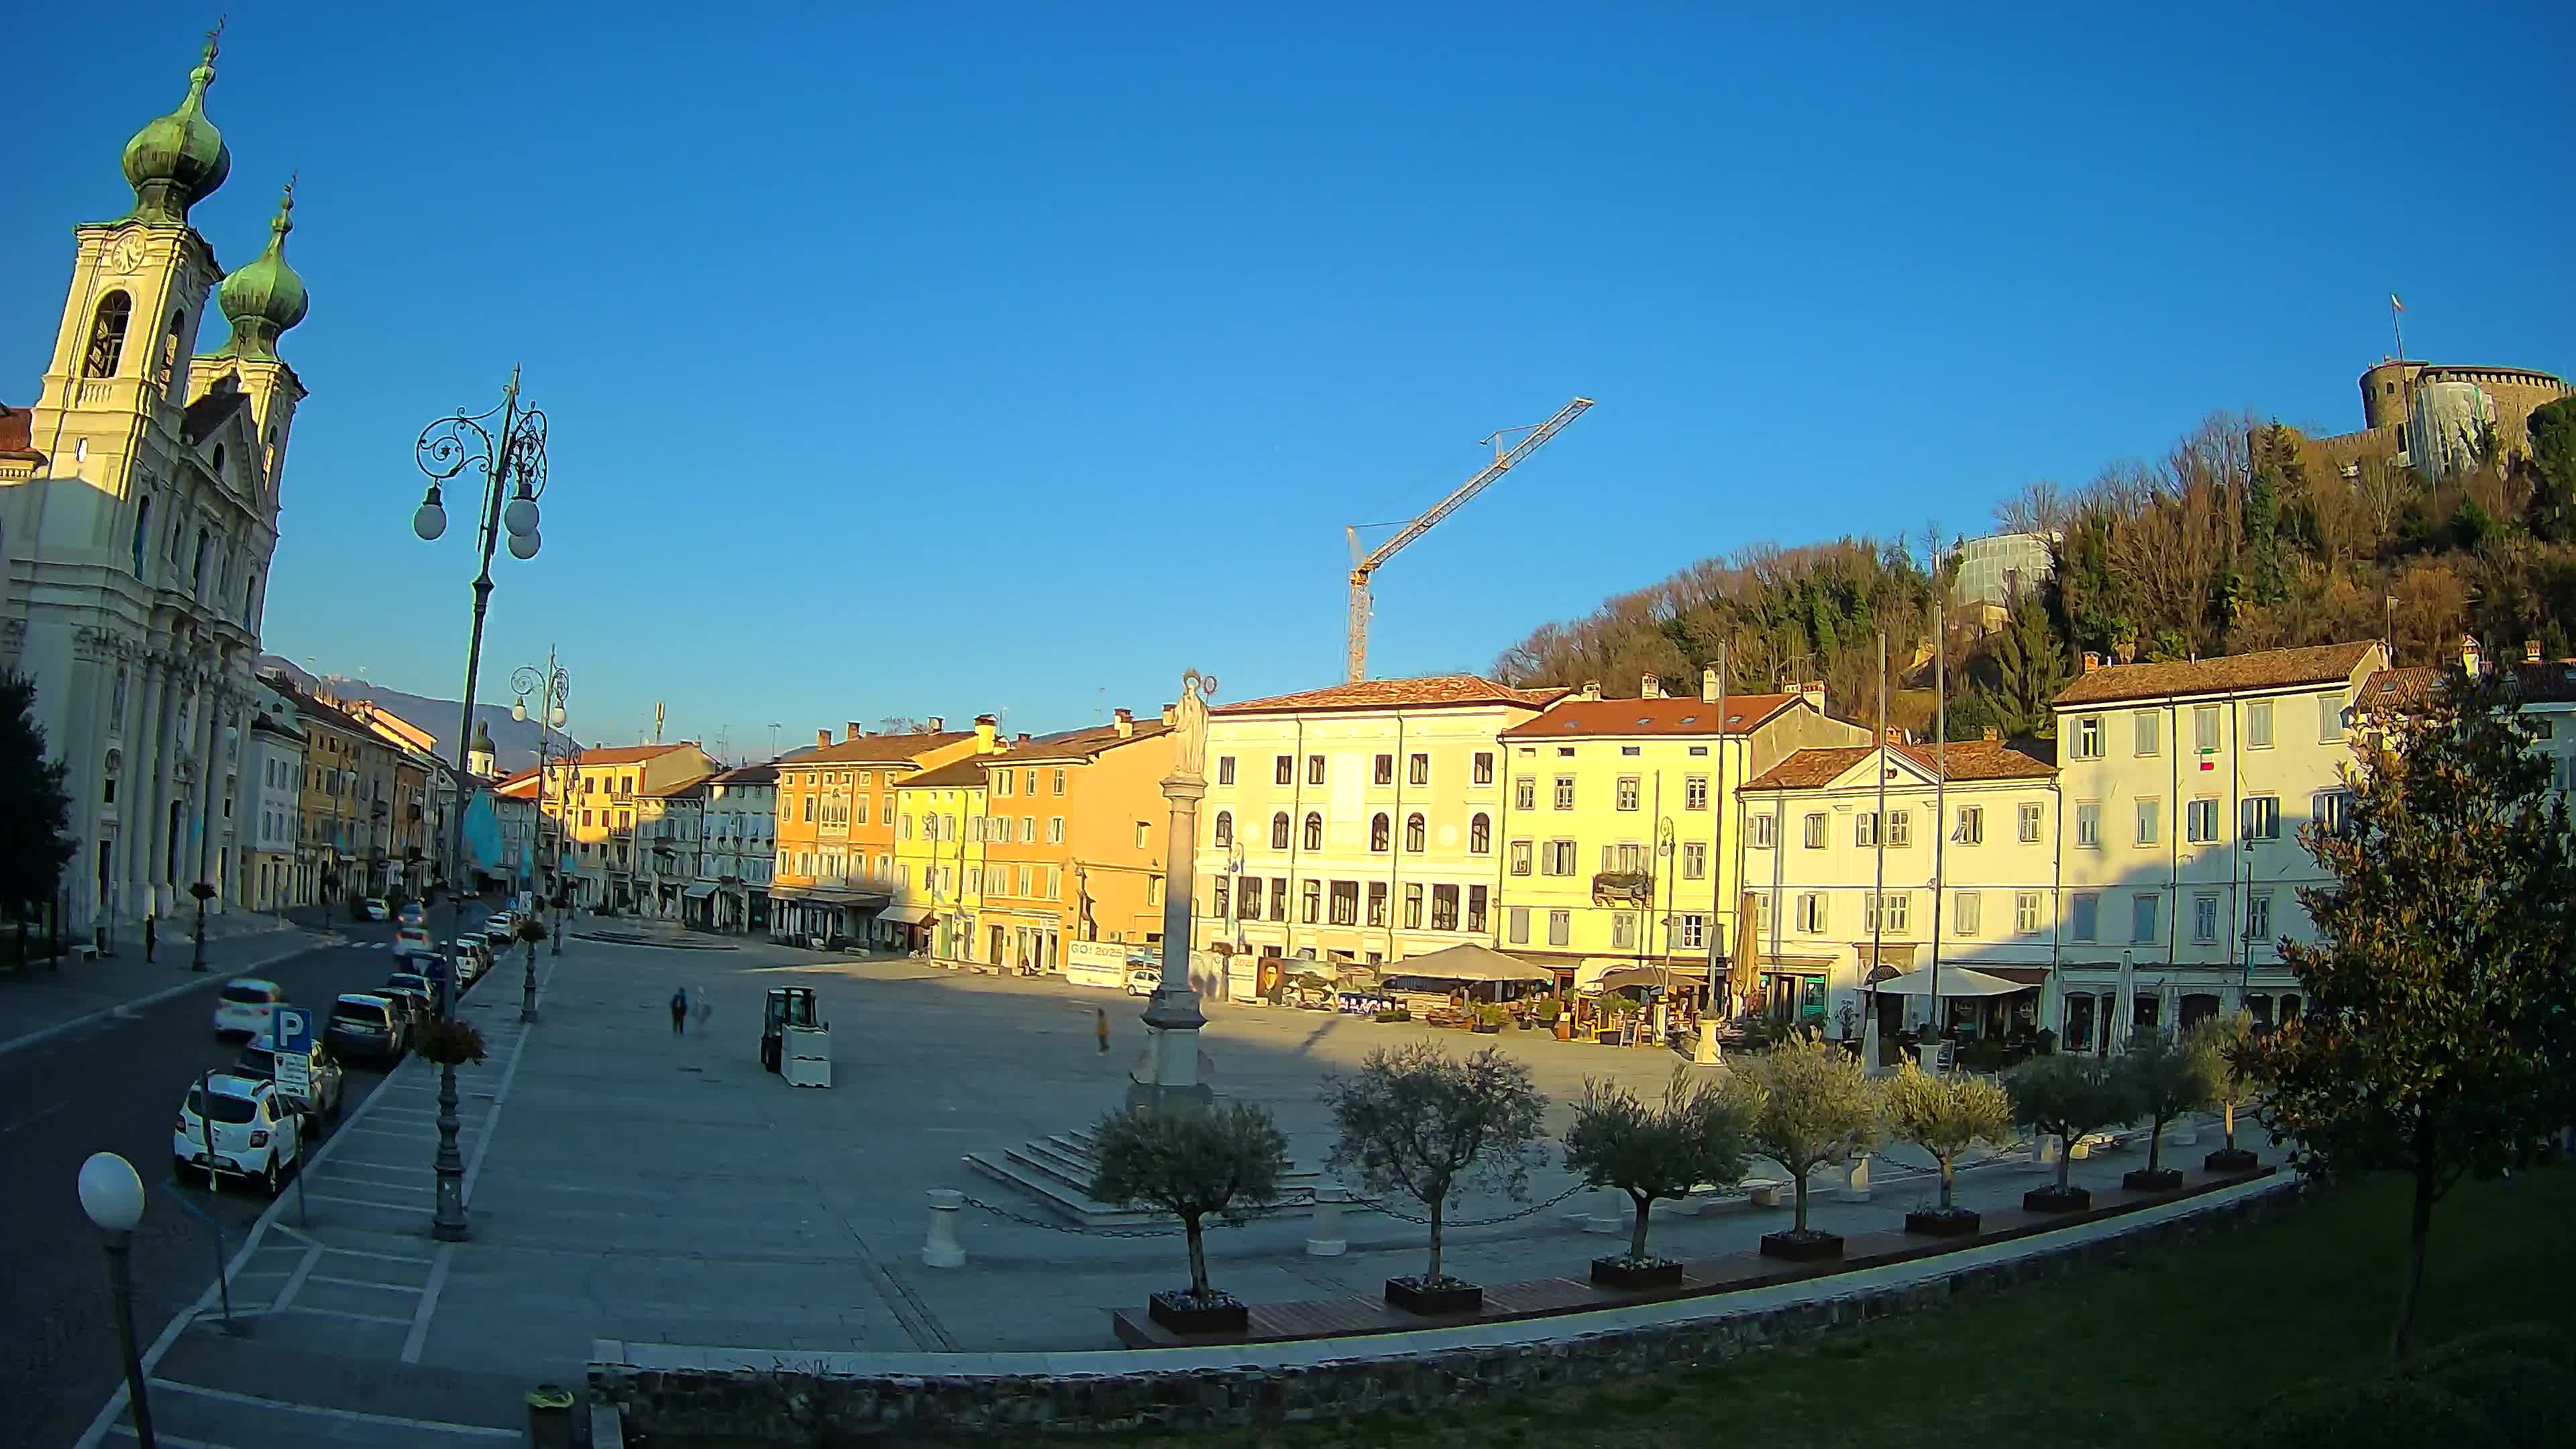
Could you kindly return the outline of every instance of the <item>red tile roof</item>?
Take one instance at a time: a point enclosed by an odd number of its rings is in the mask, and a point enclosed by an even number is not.
[[[797,755],[792,762],[799,767],[828,764],[900,762],[936,749],[975,738],[973,731],[947,731],[936,733],[867,735],[813,748]]]
[[[529,767],[493,782],[491,787],[495,793],[515,799],[535,799],[541,787],[536,767]]]
[[[610,747],[594,747],[584,750],[560,762],[585,767],[607,766],[645,762],[691,746],[685,743]]]
[[[897,781],[897,788],[927,787],[932,788],[981,787],[985,782],[984,767],[989,764],[1017,764],[1018,758],[1007,753],[995,753],[969,756]]]
[[[1120,736],[1115,725],[1101,725],[1043,737],[1012,749],[1010,759],[1023,764],[1087,762],[1112,749],[1166,735],[1172,730],[1159,719],[1134,721],[1130,735]]]
[[[2101,666],[2074,679],[2054,701],[2058,707],[2320,685],[2345,681],[2379,647],[2375,640],[2265,651],[2195,661]]]
[[[2014,779],[2047,779],[2056,773],[2055,766],[2010,744],[1980,740],[1953,742],[1946,747],[1947,779],[1954,782]],[[1875,746],[1840,746],[1801,749],[1743,787],[1748,790],[1823,788],[1877,752]],[[1934,745],[1902,744],[1889,747],[1936,777],[1940,777],[1943,751]]]
[[[43,462],[45,456],[32,447],[32,415],[29,411],[0,404],[0,456]]]
[[[1515,688],[1473,675],[1456,674],[1402,679],[1372,680],[1227,704],[1211,711],[1220,715],[1443,707],[1507,704],[1543,709],[1569,692],[1563,687]]]
[[[773,763],[746,765],[722,772],[713,778],[713,783],[721,785],[756,786],[774,785],[778,774],[777,766]]]
[[[1573,738],[1601,736],[1712,735],[1721,732],[1717,706],[1698,697],[1653,699],[1583,700],[1567,698],[1548,708],[1545,713],[1499,732],[1500,739]],[[1795,694],[1729,695],[1725,708],[1724,732],[1734,734],[1747,733],[1799,699]]]

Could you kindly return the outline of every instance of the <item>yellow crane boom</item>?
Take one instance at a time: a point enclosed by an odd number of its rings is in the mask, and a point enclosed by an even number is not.
[[[1592,399],[1577,397],[1544,423],[1500,430],[1480,441],[1497,449],[1494,461],[1364,556],[1360,552],[1355,526],[1346,529],[1354,561],[1349,577],[1350,594],[1345,681],[1355,683],[1365,679],[1368,625],[1372,608],[1371,577],[1386,561],[1522,461],[1592,406]],[[1500,440],[1513,432],[1524,435],[1506,450]]]

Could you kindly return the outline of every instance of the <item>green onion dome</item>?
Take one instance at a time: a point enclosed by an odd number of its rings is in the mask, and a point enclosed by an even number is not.
[[[121,166],[137,197],[132,219],[161,224],[186,224],[189,206],[218,189],[229,172],[230,156],[218,129],[207,119],[203,107],[205,93],[215,75],[213,64],[218,48],[210,35],[200,65],[191,72],[189,90],[177,110],[147,123],[127,144]]]
[[[292,230],[293,182],[288,182],[271,226],[271,238],[259,257],[225,277],[217,290],[218,305],[232,326],[232,339],[221,352],[232,357],[274,358],[278,337],[305,318],[310,303],[304,283],[282,255],[287,235]]]

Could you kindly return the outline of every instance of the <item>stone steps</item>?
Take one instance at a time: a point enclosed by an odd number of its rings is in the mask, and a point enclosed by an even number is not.
[[[1084,1227],[1166,1226],[1177,1220],[1152,1210],[1122,1208],[1092,1200],[1087,1192],[1098,1160],[1092,1130],[1083,1128],[1028,1141],[996,1155],[982,1152],[968,1153],[961,1161],[972,1171],[1017,1190],[1054,1215]],[[1279,1216],[1310,1215],[1320,1172],[1292,1167],[1281,1179],[1282,1195]]]

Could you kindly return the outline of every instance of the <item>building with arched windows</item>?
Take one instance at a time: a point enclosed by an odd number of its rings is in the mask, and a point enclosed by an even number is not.
[[[139,129],[122,153],[133,204],[115,220],[76,225],[71,282],[35,402],[0,421],[0,554],[5,554],[5,597],[0,599],[0,661],[35,679],[39,723],[66,773],[78,853],[61,883],[66,925],[129,933],[144,914],[194,908],[189,888],[201,879],[216,888],[216,912],[241,902],[241,853],[253,839],[248,762],[258,703],[254,674],[288,440],[305,388],[276,345],[307,313],[306,289],[284,256],[294,197],[287,188],[259,257],[227,275],[188,212],[225,182],[232,158],[205,108],[217,50],[211,38],[177,109]],[[223,311],[230,337],[211,352],[197,350],[210,300]]]

